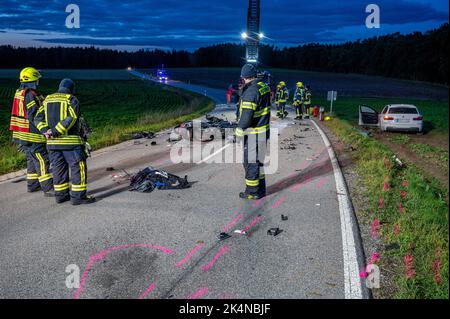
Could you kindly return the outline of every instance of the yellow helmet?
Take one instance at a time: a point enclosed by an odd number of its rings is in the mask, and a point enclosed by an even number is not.
[[[286,83],[283,81],[282,81],[278,84],[281,86],[286,86]]]
[[[38,79],[42,77],[39,71],[32,67],[25,67],[20,73],[20,82],[34,82],[38,80]]]
[[[297,82],[297,87],[303,87],[303,82]]]

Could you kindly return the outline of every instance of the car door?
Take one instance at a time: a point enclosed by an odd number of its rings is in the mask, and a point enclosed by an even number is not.
[[[371,107],[366,105],[360,105],[359,108],[359,125],[362,126],[378,126],[379,124],[379,113]]]

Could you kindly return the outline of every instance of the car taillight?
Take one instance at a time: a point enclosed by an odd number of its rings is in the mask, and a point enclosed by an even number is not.
[[[394,118],[386,115],[385,117],[384,115],[384,120],[394,120]]]
[[[413,120],[418,121],[419,121],[423,120],[423,117],[422,116],[418,116],[420,117],[413,118]]]

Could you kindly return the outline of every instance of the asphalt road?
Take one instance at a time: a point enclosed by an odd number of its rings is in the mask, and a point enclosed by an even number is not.
[[[242,164],[200,163],[172,164],[169,154],[174,143],[166,142],[170,131],[160,132],[154,140],[130,141],[96,152],[88,162],[89,172],[89,192],[99,198],[95,204],[75,207],[67,203],[60,205],[39,193],[27,194],[24,178],[20,178],[0,183],[0,298],[300,298],[345,298],[343,245],[339,207],[333,170],[326,147],[315,126],[309,121],[293,121],[291,112],[289,118],[282,120],[273,117],[272,128],[279,129],[279,164],[276,173],[268,175],[269,196],[257,203],[239,199],[237,194],[245,188]],[[183,176],[187,175],[193,187],[183,190],[159,190],[146,194],[129,192],[127,176],[149,165]],[[81,287],[67,288],[66,277],[77,267],[80,271]],[[220,104],[213,114],[233,119],[235,110]],[[276,237],[268,235],[267,230],[277,226],[283,231]],[[207,92],[217,101],[224,99],[223,92]],[[219,242],[218,235],[225,230],[231,237]],[[216,161],[222,152],[209,158]],[[287,216],[288,220],[282,220],[281,215]],[[220,149],[220,144],[210,154]],[[247,230],[244,234],[235,230]],[[111,166],[115,171],[106,171]]]

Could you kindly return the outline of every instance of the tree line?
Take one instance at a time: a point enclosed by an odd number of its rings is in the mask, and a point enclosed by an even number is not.
[[[397,33],[339,44],[321,44],[315,43],[283,48],[266,45],[260,47],[260,59],[264,67],[333,72],[354,73],[383,76],[440,83],[448,85],[449,24],[445,23],[439,28],[425,32],[417,32],[405,35]],[[8,46],[0,46],[0,68],[20,68],[26,65],[33,65],[39,68],[70,69],[89,69],[124,68],[131,66],[138,68],[154,68],[163,64],[168,67],[240,67],[244,64],[245,45],[226,43],[199,48],[193,52],[182,50],[165,51],[161,50],[141,50],[133,52],[87,47],[67,48],[63,47],[41,48],[24,48]]]

